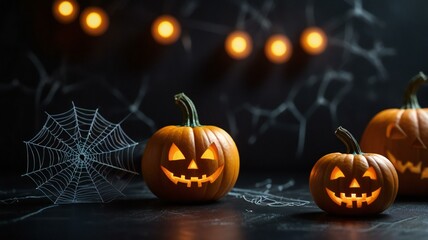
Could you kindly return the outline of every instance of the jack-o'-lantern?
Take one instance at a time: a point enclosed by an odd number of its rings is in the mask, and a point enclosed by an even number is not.
[[[311,194],[316,204],[322,209],[329,213],[344,215],[363,215],[376,214],[382,212],[392,204],[396,197],[398,189],[398,177],[393,165],[388,159],[381,155],[370,153],[362,153],[360,148],[355,138],[345,129],[340,127],[335,131],[336,135],[347,147],[347,153],[331,153],[324,156],[318,160],[312,169],[309,181]]]
[[[207,201],[216,200],[222,197],[231,190],[237,179],[239,171],[239,155],[238,150],[233,140],[228,133],[219,127],[202,125],[199,122],[198,116],[193,103],[184,93],[175,95],[175,101],[182,110],[184,118],[184,122],[182,126],[166,126],[156,132],[148,141],[143,154],[142,161],[142,173],[145,181],[151,191],[157,196],[162,199],[176,201]]]
[[[427,81],[427,77],[423,73],[419,73],[410,81],[405,92],[404,99],[404,104],[402,108],[390,109],[383,110],[371,119],[362,136],[361,142],[361,148],[365,151],[373,152],[381,154],[387,157],[394,165],[398,173],[400,183],[399,194],[404,195],[428,195],[428,108],[420,108],[416,94],[421,85]]]

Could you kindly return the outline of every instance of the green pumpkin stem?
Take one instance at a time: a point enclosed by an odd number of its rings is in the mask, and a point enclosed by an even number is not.
[[[179,93],[174,96],[175,102],[180,108],[183,114],[183,126],[195,127],[200,126],[198,115],[194,104],[191,100],[191,99],[187,97],[184,93]]]
[[[350,132],[344,128],[340,126],[336,129],[335,134],[345,145],[346,145],[348,154],[352,153],[353,154],[362,154],[361,148],[356,140]]]
[[[423,84],[427,81],[427,77],[426,76],[423,72],[419,72],[417,75],[412,78],[408,85],[404,94],[404,103],[402,107],[404,109],[411,109],[420,108],[420,106],[416,94],[422,84]]]

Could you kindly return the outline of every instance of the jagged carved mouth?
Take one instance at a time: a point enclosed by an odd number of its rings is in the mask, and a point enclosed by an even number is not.
[[[358,194],[356,193],[352,193],[348,194],[348,196],[344,193],[340,193],[340,196],[336,196],[336,193],[327,188],[326,187],[326,191],[328,195],[337,205],[342,206],[342,204],[346,205],[346,208],[353,208],[354,204],[354,202],[357,208],[362,208],[364,202],[368,205],[369,205],[375,201],[378,197],[380,193],[381,189],[381,187],[379,187],[379,188],[372,192],[370,196],[367,196],[367,193]]]
[[[390,151],[386,151],[387,158],[391,161],[398,172],[403,173],[407,170],[411,172],[417,174],[421,174],[420,179],[428,178],[428,167],[422,168],[422,162],[417,163],[419,164],[414,165],[412,162],[408,161],[403,164],[403,161],[398,160]]]
[[[164,167],[162,165],[161,168],[164,173],[174,184],[178,184],[178,182],[180,182],[186,184],[188,188],[190,188],[192,183],[192,182],[197,183],[198,188],[199,187],[203,187],[202,186],[203,183],[208,182],[212,183],[217,180],[217,179],[223,171],[224,165],[218,168],[214,173],[208,176],[205,174],[200,177],[187,177],[184,175],[179,176],[181,177],[175,176],[174,177],[174,173],[173,173]]]

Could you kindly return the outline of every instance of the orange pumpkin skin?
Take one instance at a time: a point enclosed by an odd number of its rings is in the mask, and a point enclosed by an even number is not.
[[[348,153],[331,153],[324,156],[318,160],[312,169],[309,181],[310,187],[310,191],[315,203],[322,209],[328,213],[340,215],[369,215],[381,213],[393,203],[396,197],[398,189],[398,176],[391,162],[382,155],[370,153],[362,153],[358,147],[349,147],[351,140],[350,137],[347,141]],[[340,131],[350,133],[339,126],[336,135]],[[358,146],[354,138],[354,146]]]
[[[230,191],[233,187],[237,180],[239,172],[239,155],[238,150],[233,140],[227,132],[220,128],[215,126],[200,126],[193,103],[183,93],[176,96],[176,102],[184,109],[185,123],[183,126],[166,126],[154,133],[147,143],[142,159],[142,174],[147,185],[154,194],[161,199],[172,201],[191,202],[197,202],[218,200]],[[211,153],[209,159],[204,159],[206,151]],[[181,100],[177,102],[177,97]]]
[[[416,96],[416,92],[419,88],[427,79],[423,73],[420,73],[411,80],[405,93],[404,100],[404,106],[400,109],[387,109],[382,111],[373,117],[367,126],[360,141],[361,147],[364,151],[378,153],[387,157],[394,165],[397,171],[400,183],[399,195],[415,195],[424,196],[428,195],[428,148],[428,108],[421,109],[419,105]]]

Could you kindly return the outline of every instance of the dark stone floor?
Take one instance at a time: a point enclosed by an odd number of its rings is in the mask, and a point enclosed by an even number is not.
[[[214,203],[193,205],[181,205],[162,202],[152,195],[141,181],[135,181],[126,188],[126,197],[107,203],[98,203],[54,205],[40,192],[35,190],[9,189],[0,189],[0,196],[4,199],[0,203],[0,239],[186,239],[300,239],[426,239],[428,231],[428,201],[398,198],[394,204],[382,214],[371,217],[340,217],[326,214],[314,204],[310,195],[306,176],[286,177],[266,175],[251,176],[241,176],[236,186],[226,197]]]

